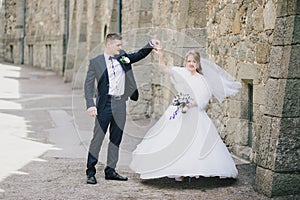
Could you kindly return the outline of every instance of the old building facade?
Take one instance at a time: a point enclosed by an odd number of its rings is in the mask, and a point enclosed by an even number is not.
[[[62,1],[50,0],[46,1],[36,0],[1,0],[0,11],[0,61],[29,65],[55,71],[67,82],[72,82],[74,90],[81,89],[89,59],[102,51],[104,38],[108,32],[122,32],[124,40],[124,48],[129,51],[135,51],[153,37],[160,39],[163,45],[168,65],[182,65],[183,57],[186,51],[191,48],[199,50],[202,56],[211,59],[227,70],[241,82],[243,87],[240,93],[220,104],[213,99],[208,109],[209,114],[213,119],[229,149],[236,155],[257,164],[256,183],[256,190],[270,196],[284,195],[299,193],[300,171],[299,111],[300,45],[300,0],[219,0],[152,0],[130,0],[126,1],[116,0],[66,0]],[[171,100],[173,92],[169,79],[160,72],[157,65],[157,56],[152,55],[136,65],[134,71],[141,94],[141,98],[138,103],[129,102],[128,112],[133,119],[159,117]]]

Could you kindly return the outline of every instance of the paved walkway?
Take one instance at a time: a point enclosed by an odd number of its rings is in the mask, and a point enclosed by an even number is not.
[[[139,199],[270,199],[255,192],[253,188],[255,175],[255,165],[244,163],[238,159],[234,159],[238,164],[239,176],[237,180],[212,178],[187,179],[182,182],[175,182],[171,179],[166,178],[144,181],[139,179],[138,175],[132,172],[127,166],[130,159],[130,152],[139,141],[137,135],[141,136],[154,122],[147,120],[136,121],[127,123],[125,131],[125,135],[122,145],[121,158],[118,168],[119,172],[129,177],[128,182],[105,181],[103,177],[103,163],[98,165],[97,179],[99,183],[95,185],[87,185],[85,177],[86,148],[92,135],[93,119],[87,116],[84,103],[83,95],[81,90],[72,90],[72,85],[63,83],[62,77],[52,72],[30,67],[5,64],[0,64],[0,126],[1,130],[0,139],[0,199]],[[101,155],[101,160],[105,162],[105,151]],[[103,149],[108,144],[105,140]],[[288,197],[293,200],[296,197]]]

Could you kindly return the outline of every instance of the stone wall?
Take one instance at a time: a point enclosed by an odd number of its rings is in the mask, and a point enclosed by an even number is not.
[[[0,4],[0,61],[4,60],[5,51],[4,53],[4,51],[6,47],[5,46],[3,41],[3,37],[5,33],[6,18],[5,17],[5,5],[3,0]]]
[[[257,161],[256,182],[257,190],[269,196],[274,196],[290,194],[299,194],[300,190],[300,173],[299,175],[300,167],[300,141],[299,137],[300,117],[299,109],[300,105],[300,61],[299,57],[300,53],[300,0],[293,0],[291,1],[280,1],[277,8],[275,26],[270,54],[270,62],[269,69],[267,73],[268,79],[265,87],[266,89],[265,109],[263,119],[262,117],[263,128],[260,133],[258,154]]]
[[[31,64],[34,66],[47,69],[52,70],[62,75],[63,61],[63,39],[65,28],[65,6],[64,1],[60,1],[52,0],[47,1],[27,0],[26,3],[26,26],[25,49],[25,64]],[[30,55],[28,45],[32,45],[33,55]]]
[[[108,0],[104,1],[90,0],[92,1],[82,0],[70,0],[69,19],[69,39],[67,51],[66,64],[64,78],[65,82],[73,82],[74,89],[77,88],[81,89],[84,80],[89,58],[91,58],[102,52],[103,52],[104,42],[105,35],[109,32],[117,31],[116,17],[111,17],[116,14],[117,0],[111,1]]]
[[[20,64],[27,64],[42,68],[44,68],[55,71],[60,74],[62,74],[63,64],[63,43],[65,27],[65,8],[64,1],[57,1],[53,0],[47,1],[27,0],[25,6],[23,1],[5,0],[5,12],[4,33],[0,36],[5,47],[3,60]],[[26,17],[26,21],[24,21],[24,17]]]
[[[15,60],[19,60],[15,57],[19,57],[19,47],[20,45],[18,41],[20,39],[20,35],[17,35],[16,22],[17,9],[17,5],[16,1],[10,1],[6,2],[3,2],[2,8],[3,15],[5,20],[2,21],[3,26],[2,27],[1,26],[2,30],[1,38],[3,46],[2,52],[3,50],[3,55],[2,57],[4,61],[12,62]],[[19,36],[17,37],[19,38],[15,38],[15,35]]]
[[[265,95],[265,86],[267,78],[267,71],[270,59],[270,50],[272,43],[276,14],[277,1],[262,1],[258,0],[246,1],[239,0],[235,1],[209,1],[207,8],[208,46],[207,52],[210,58],[222,66],[243,83],[243,88],[239,94],[224,104],[220,105],[213,105],[211,113],[214,119],[218,116],[227,116],[216,122],[217,126],[223,128],[222,136],[227,144],[231,146],[234,153],[250,160],[254,161],[256,156],[258,145],[258,134],[261,130],[262,126],[262,119],[265,107],[264,103]],[[252,111],[248,101],[250,95],[252,95],[253,102]],[[253,87],[253,92],[249,94],[249,87]],[[250,149],[246,146],[252,146],[252,154]]]

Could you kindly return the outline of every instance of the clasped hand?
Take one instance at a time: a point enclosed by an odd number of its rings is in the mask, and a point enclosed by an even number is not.
[[[94,105],[93,107],[89,107],[87,110],[87,111],[89,115],[89,116],[94,117],[96,117],[98,113],[97,114],[97,109]]]
[[[191,101],[190,103],[186,104],[186,106],[185,106],[181,109],[182,113],[186,113],[188,110],[189,109],[198,105],[196,103],[195,101]]]

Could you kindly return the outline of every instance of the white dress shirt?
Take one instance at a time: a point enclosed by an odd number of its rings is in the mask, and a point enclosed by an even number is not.
[[[120,63],[115,59],[109,59],[111,55],[107,55],[105,52],[104,55],[107,67],[109,80],[109,90],[108,94],[110,95],[119,96],[123,95],[125,90],[125,73]]]

